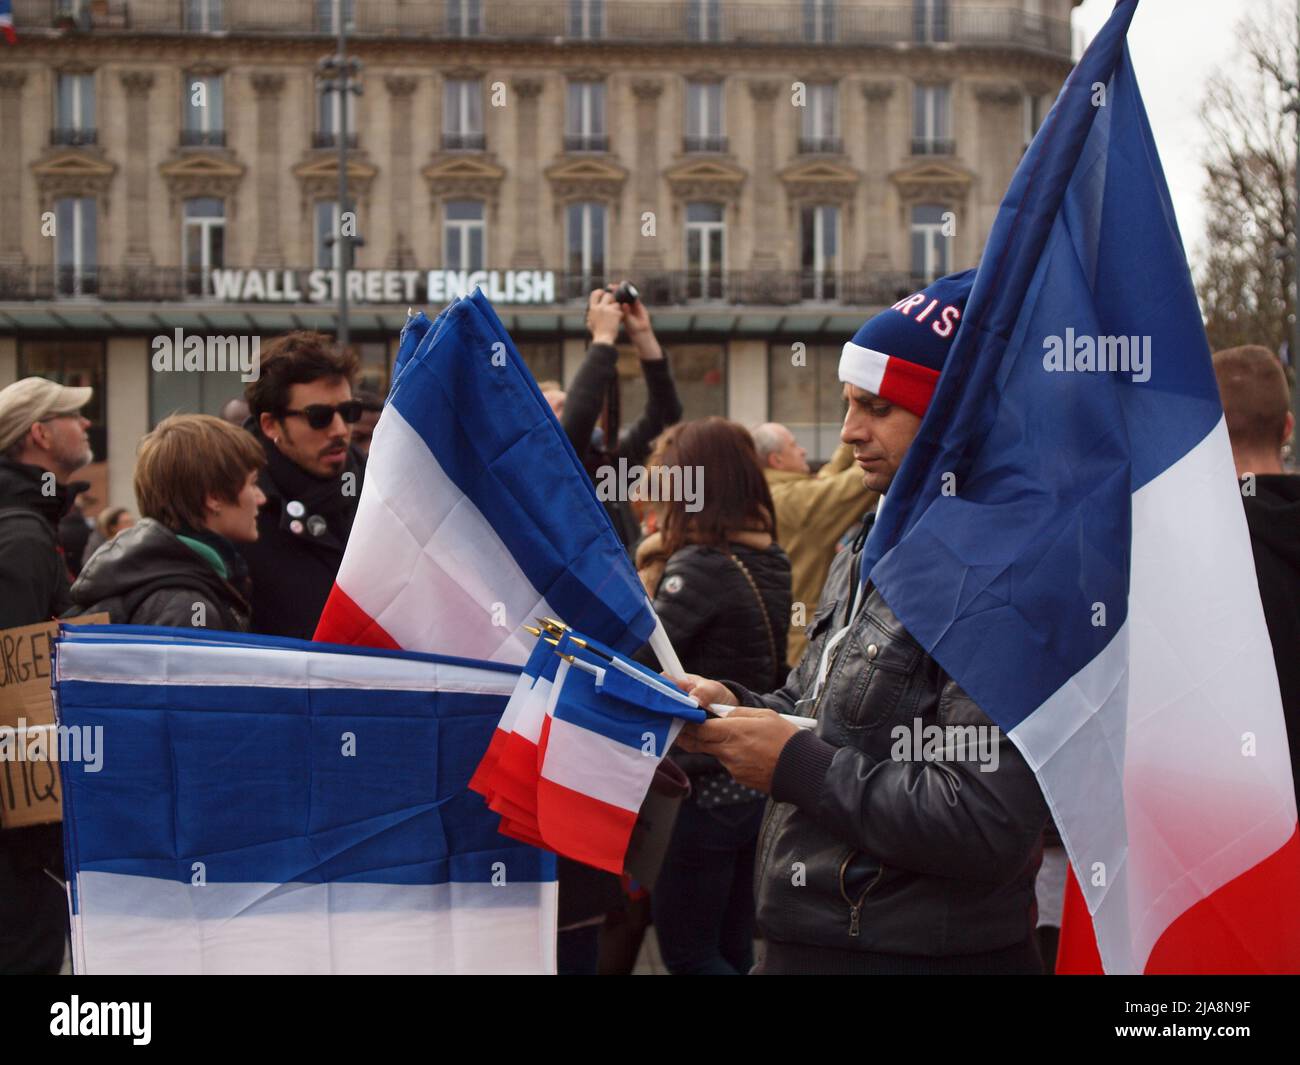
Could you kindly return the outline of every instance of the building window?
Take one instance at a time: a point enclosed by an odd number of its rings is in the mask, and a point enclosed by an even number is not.
[[[788,344],[773,344],[769,349],[768,365],[769,385],[769,419],[787,426],[801,446],[806,448],[810,462],[822,462],[831,458],[838,446],[845,410],[842,384],[838,378],[838,366],[841,352],[839,346],[808,344],[806,354],[806,366],[793,366]],[[676,351],[674,347],[674,372],[676,372]]]
[[[946,85],[916,85],[914,91],[912,155],[952,155],[956,147],[951,137],[950,106],[950,87]]]
[[[186,200],[184,205],[183,246],[186,292],[191,295],[206,296],[211,294],[211,270],[224,267],[224,231],[225,227],[224,204],[221,199],[204,197]]]
[[[355,27],[355,0],[316,0],[316,24],[318,32],[333,34],[339,33],[338,20],[338,15],[341,9],[346,29],[350,30]]]
[[[807,300],[833,300],[837,298],[837,283],[840,266],[839,241],[839,208],[832,205],[805,206],[801,209],[800,228],[802,278],[802,297]]]
[[[18,377],[40,376],[69,387],[91,387],[93,396],[80,412],[92,423],[88,434],[96,462],[81,472],[78,478],[101,484],[103,461],[107,454],[106,393],[106,343],[101,340],[68,339],[62,337],[56,340],[20,340],[18,347]],[[167,377],[186,377],[188,374],[151,374],[150,378]]]
[[[606,206],[600,203],[572,203],[567,207],[566,229],[568,287],[567,298],[576,298],[583,295],[592,288],[604,283],[606,271],[607,235]]]
[[[482,79],[450,79],[445,84],[444,99],[443,148],[447,150],[483,150],[485,146],[482,106]]]
[[[721,0],[689,0],[687,7],[687,39],[697,41],[718,41],[721,37]]]
[[[188,76],[183,79],[183,120],[181,134],[181,146],[225,146],[223,103],[223,82],[219,76]]]
[[[216,32],[224,29],[222,6],[222,0],[185,0],[185,29],[191,32]]]
[[[313,139],[313,148],[337,148],[342,130],[341,120],[345,116],[340,113],[340,96],[346,96],[347,148],[356,148],[358,144],[355,119],[355,95],[350,92],[343,94],[338,89],[322,88],[318,92],[318,127]]]
[[[687,266],[687,296],[692,299],[723,299],[725,239],[724,205],[712,203],[687,203],[686,240]]]
[[[94,74],[60,74],[57,80],[54,129],[50,140],[53,145],[94,145],[97,141]]]
[[[940,43],[949,41],[949,0],[913,0],[914,40],[918,42]]]
[[[609,148],[605,124],[605,86],[603,82],[583,81],[573,81],[568,84],[565,144],[565,151],[605,151]]]
[[[727,145],[723,130],[723,86],[721,82],[705,82],[691,81],[687,83],[686,102],[686,132],[683,148],[684,152],[726,152]]]
[[[803,0],[803,40],[810,42],[829,42],[836,40],[836,0]]]
[[[315,250],[314,255],[315,267],[319,269],[339,269],[342,259],[342,242],[339,238],[341,218],[338,201],[318,201],[315,206],[314,246]]]
[[[837,135],[837,118],[838,86],[834,83],[813,83],[807,85],[807,96],[802,112],[799,152],[804,153],[840,153],[843,145]]]
[[[68,197],[55,200],[56,245],[56,290],[60,295],[69,296],[93,295],[97,290],[97,203],[92,197]]]
[[[448,0],[446,12],[447,16],[447,31],[449,36],[458,37],[469,37],[478,36],[483,33],[483,23],[482,0]]]
[[[912,252],[911,272],[914,283],[924,285],[950,272],[950,237],[946,231],[952,228],[946,224],[945,216],[951,216],[951,211],[940,205],[919,205],[912,208],[911,236]]]
[[[604,0],[568,0],[568,36],[581,39],[598,38],[604,36]]]
[[[484,204],[479,201],[450,201],[445,204],[443,232],[443,260],[445,269],[475,271],[484,269],[485,257],[485,235]]]
[[[1051,106],[1052,101],[1050,96],[1046,94],[1040,94],[1026,93],[1024,97],[1023,116],[1023,145],[1026,150],[1041,126]]]

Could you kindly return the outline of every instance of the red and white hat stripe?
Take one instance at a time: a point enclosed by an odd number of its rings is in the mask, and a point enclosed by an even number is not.
[[[839,367],[839,380],[861,388],[900,406],[919,416],[924,416],[939,379],[939,371],[850,342],[844,344]]]

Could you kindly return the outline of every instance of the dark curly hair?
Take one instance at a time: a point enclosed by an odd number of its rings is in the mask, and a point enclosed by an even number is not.
[[[255,422],[263,412],[279,417],[286,408],[291,387],[296,384],[305,384],[323,378],[344,378],[353,383],[360,362],[353,351],[340,351],[329,336],[320,332],[294,331],[275,338],[261,352],[259,377],[245,387],[245,398]]]

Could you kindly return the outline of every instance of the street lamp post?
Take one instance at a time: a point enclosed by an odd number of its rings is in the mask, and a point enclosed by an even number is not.
[[[362,66],[359,60],[347,58],[345,0],[332,0],[337,38],[336,54],[321,59],[317,65],[322,91],[336,93],[338,112],[337,130],[338,174],[338,220],[336,231],[328,241],[334,250],[338,277],[337,342],[344,349],[350,340],[347,277],[352,264],[354,246],[364,242],[349,232],[345,219],[349,212],[347,163],[348,159],[348,94],[361,95],[362,87],[358,79]]]

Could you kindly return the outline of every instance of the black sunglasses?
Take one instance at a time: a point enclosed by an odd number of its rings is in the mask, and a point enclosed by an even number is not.
[[[336,405],[312,404],[302,409],[284,409],[283,415],[296,415],[304,417],[312,429],[320,430],[330,426],[337,411],[345,423],[352,424],[359,421],[366,406],[359,400],[349,400]]]

